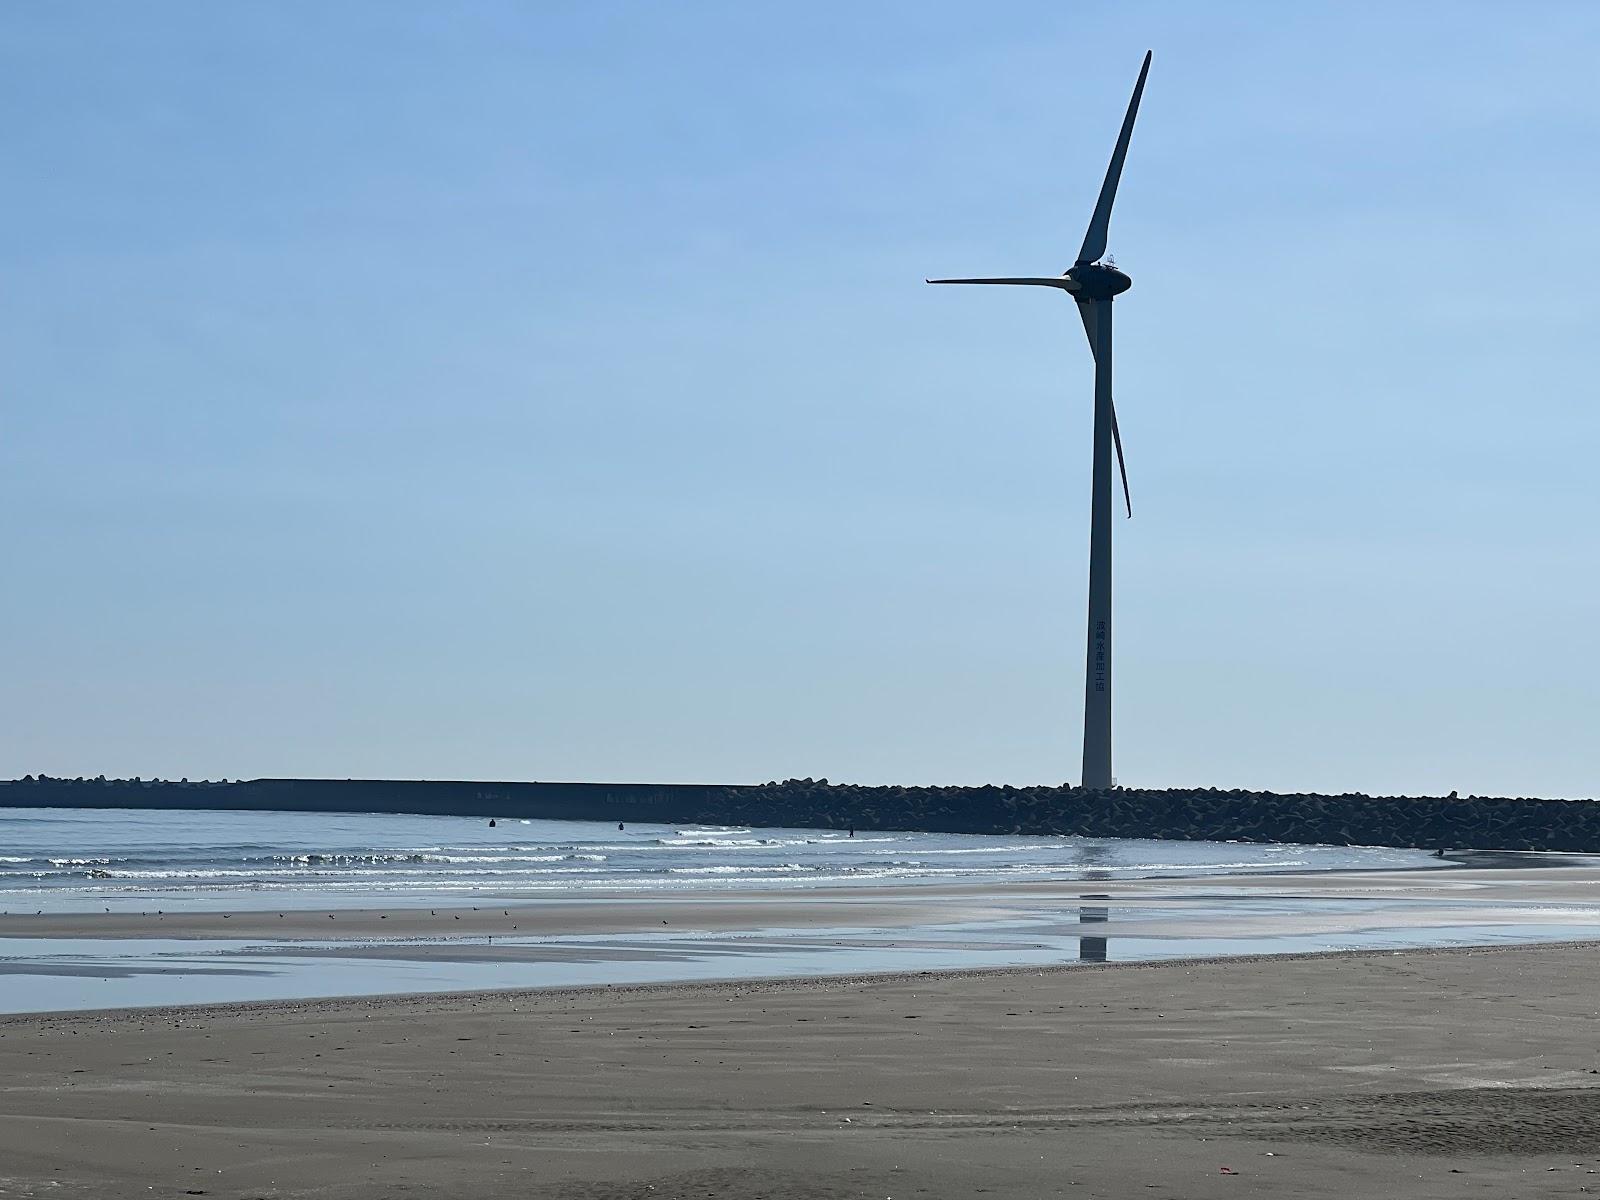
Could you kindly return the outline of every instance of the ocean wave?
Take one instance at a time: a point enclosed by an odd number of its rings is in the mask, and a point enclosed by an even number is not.
[[[612,835],[601,822],[503,821],[503,830],[457,818],[300,813],[271,816],[151,811],[112,818],[69,813],[28,826],[0,822],[8,835],[0,861],[0,896],[13,910],[50,905],[95,910],[101,896],[155,909],[167,893],[197,906],[217,906],[217,897],[249,906],[316,904],[322,894],[342,905],[464,897],[592,895],[609,889],[639,895],[839,886],[946,884],[988,880],[1168,878],[1187,875],[1428,864],[1412,852],[1260,845],[974,835],[863,830],[853,839],[841,830],[638,824]],[[1101,861],[1084,861],[1086,845],[1102,850]]]
[[[50,878],[112,880],[232,880],[277,879],[302,880],[308,885],[324,886],[333,881],[347,879],[356,882],[408,877],[439,880],[463,877],[464,872],[447,870],[449,864],[436,864],[426,869],[397,869],[369,874],[344,870],[280,867],[236,868],[209,867],[134,868],[112,867],[91,867],[87,869],[27,872],[25,876],[38,880]],[[610,868],[599,866],[576,866],[550,865],[532,869],[527,868],[478,866],[465,877],[528,877],[541,874],[606,873]]]
[[[917,850],[918,854],[935,855],[1006,854],[1046,850],[1055,851],[1076,849],[1069,844],[1065,845],[1058,843],[1030,844],[986,847],[933,848]]]
[[[796,845],[814,844],[808,839],[751,838],[743,839],[656,839],[653,844],[667,848],[688,850],[695,849],[755,849]]]
[[[550,854],[518,855],[514,854],[452,855],[426,855],[414,860],[425,863],[463,865],[517,863],[549,863],[571,861],[606,861],[607,855],[589,854]]]
[[[570,861],[606,861],[607,856],[602,854],[552,853],[542,854],[482,853],[443,853],[415,851],[392,853],[342,853],[338,852],[273,855],[258,861],[269,863],[299,864],[312,867],[333,866],[371,866],[382,867],[394,864],[419,864],[464,865],[510,863],[540,863]]]
[[[327,864],[337,865],[354,864],[416,863],[430,861],[429,855],[419,851],[409,851],[382,853],[372,852],[343,852],[332,851],[289,854],[273,854],[260,861],[283,862],[315,866]]]
[[[776,871],[814,871],[820,868],[816,866],[796,863],[749,865],[735,865],[727,864],[708,866],[666,868],[665,873],[673,875],[720,875],[770,873]]]

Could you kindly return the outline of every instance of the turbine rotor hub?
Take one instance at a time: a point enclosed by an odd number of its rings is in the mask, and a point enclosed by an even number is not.
[[[1116,268],[1096,262],[1076,265],[1065,274],[1077,284],[1076,295],[1078,299],[1107,300],[1128,290],[1132,285],[1131,277]]]

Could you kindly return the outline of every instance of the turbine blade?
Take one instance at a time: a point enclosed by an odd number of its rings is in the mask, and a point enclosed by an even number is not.
[[[1124,492],[1127,518],[1131,519],[1131,495],[1129,491],[1128,479],[1119,428],[1116,415],[1114,401],[1111,406],[1111,426],[1120,474]]]
[[[1117,417],[1113,400],[1111,407],[1111,423],[1113,439],[1124,493],[1127,517],[1131,519],[1131,496]],[[1092,354],[1098,362],[1096,332],[1097,308],[1094,302],[1087,302],[1080,300],[1077,304]]]
[[[1146,53],[1085,238],[1076,261],[1077,266],[1097,261],[1106,253],[1110,216],[1152,56],[1151,52]]]
[[[1077,291],[1079,286],[1075,280],[1062,276],[1050,277],[1005,277],[971,278],[925,279],[927,284],[975,284],[1041,286],[1053,287],[1069,291]]]
[[[1076,303],[1088,341],[1092,356],[1098,358],[1097,351],[1096,326],[1096,313],[1095,302],[1080,300]]]

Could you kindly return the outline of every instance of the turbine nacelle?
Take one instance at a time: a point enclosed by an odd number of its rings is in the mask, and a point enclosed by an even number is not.
[[[1132,282],[1129,276],[1115,267],[1100,263],[1074,265],[1065,275],[1075,284],[1071,289],[1077,297],[1083,300],[1109,300],[1131,288]]]

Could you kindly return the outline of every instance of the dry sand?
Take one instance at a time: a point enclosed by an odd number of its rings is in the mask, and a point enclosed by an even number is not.
[[[1488,950],[1449,950],[858,979],[371,999],[0,1019],[0,1196],[471,1197],[660,1200],[670,1197],[1350,1197],[1575,1196],[1600,1193],[1600,946],[1570,945]]]

